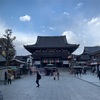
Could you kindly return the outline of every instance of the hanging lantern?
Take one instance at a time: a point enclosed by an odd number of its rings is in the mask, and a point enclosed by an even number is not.
[[[72,58],[71,54],[69,57],[68,55],[68,59],[71,59]]]
[[[57,61],[56,59],[56,63],[59,63],[59,58]]]

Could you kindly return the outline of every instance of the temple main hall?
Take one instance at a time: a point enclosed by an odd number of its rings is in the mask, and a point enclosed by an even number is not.
[[[32,54],[33,58],[33,64],[39,67],[44,67],[48,64],[52,64],[57,67],[68,67],[69,65],[70,58],[72,54],[79,46],[79,44],[69,44],[67,41],[66,36],[38,36],[35,44],[29,45],[24,45],[24,48]]]

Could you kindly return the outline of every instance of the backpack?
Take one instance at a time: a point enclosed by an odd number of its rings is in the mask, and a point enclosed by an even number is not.
[[[41,79],[41,75],[39,73],[39,79]]]

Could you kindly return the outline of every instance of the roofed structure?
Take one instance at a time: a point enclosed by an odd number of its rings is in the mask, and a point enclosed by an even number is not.
[[[51,49],[53,48],[54,50],[54,48],[61,49],[61,48],[69,50],[71,53],[75,51],[78,47],[80,45],[73,44],[69,44],[66,39],[66,36],[38,36],[37,39],[36,43],[32,45],[24,45],[25,49],[26,49],[31,53],[33,53],[34,50],[38,49],[42,48],[40,49],[46,49],[44,48],[48,49],[46,48]]]
[[[24,45],[25,49],[29,51],[31,53],[32,53],[34,60],[35,63],[42,64],[42,66],[46,66],[44,65],[49,63],[51,64],[55,64],[57,66],[58,63],[58,66],[62,66],[62,64],[68,64],[68,61],[66,61],[70,58],[68,58],[71,54],[72,53],[79,47],[79,44],[69,44],[66,39],[66,36],[38,36],[37,39],[36,43],[32,45]]]
[[[91,59],[89,54],[85,53],[80,54],[82,55],[77,55],[77,59],[75,60],[80,61],[87,61]]]
[[[90,54],[91,54],[100,50],[100,46],[94,46],[92,47],[84,47],[84,52]]]
[[[27,62],[27,57],[28,59],[29,55],[25,56],[15,56],[15,59],[25,62]]]
[[[89,63],[93,63],[98,60],[95,60],[93,56],[100,52],[100,46],[93,46],[91,47],[84,47],[84,50],[82,54],[81,55],[77,55],[76,58],[78,62],[82,61],[87,63],[88,65],[92,65]]]

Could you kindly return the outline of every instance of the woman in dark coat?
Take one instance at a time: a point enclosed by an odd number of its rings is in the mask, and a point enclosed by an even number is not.
[[[37,73],[36,79],[37,87],[39,87],[40,86],[39,81],[41,78],[41,76],[37,70],[36,75]]]
[[[100,72],[99,70],[97,76],[99,79],[100,81]]]
[[[59,81],[59,72],[57,68],[57,77]]]
[[[5,70],[4,77],[4,85],[8,84],[7,83],[7,72]]]

